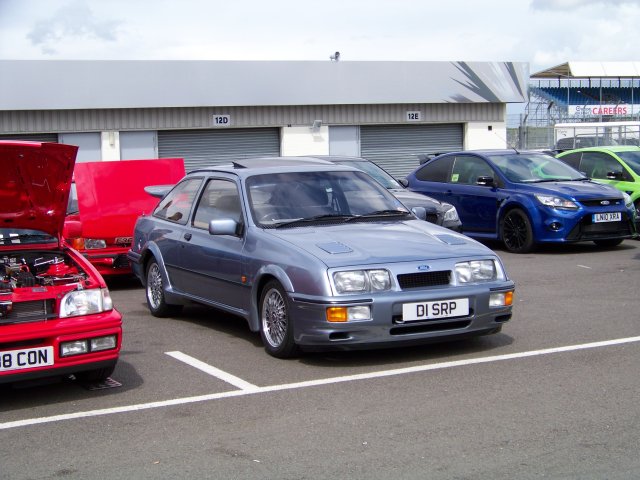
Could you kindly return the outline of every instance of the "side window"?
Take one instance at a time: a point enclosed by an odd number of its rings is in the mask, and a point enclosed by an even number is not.
[[[449,181],[449,174],[454,157],[447,157],[440,159],[435,159],[426,163],[421,169],[416,172],[416,179],[423,181],[438,182],[445,183]]]
[[[607,172],[614,171],[619,171],[623,170],[620,164],[612,156],[599,152],[584,152],[583,155],[580,170],[586,173],[590,177],[598,179],[607,179]]]
[[[196,228],[207,229],[210,221],[216,219],[232,219],[241,224],[243,220],[240,197],[236,184],[232,181],[220,179],[212,179],[207,184],[197,205],[194,217],[193,226]]]
[[[180,183],[164,197],[154,211],[153,216],[184,225],[186,223],[197,192],[202,182],[202,179],[197,178],[185,180]]]
[[[568,164],[577,170],[581,170],[580,162],[582,153],[580,152],[573,152],[575,153],[570,153],[559,158],[562,161]]]
[[[476,185],[478,177],[485,176],[495,177],[493,170],[484,160],[478,157],[470,156],[459,156],[455,158],[450,179],[451,183],[472,185]]]

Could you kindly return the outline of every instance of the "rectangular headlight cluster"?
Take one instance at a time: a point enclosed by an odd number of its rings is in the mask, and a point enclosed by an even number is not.
[[[107,288],[95,289],[77,290],[67,293],[63,298],[60,305],[59,317],[64,318],[83,315],[99,313],[113,309],[113,303]]]
[[[391,282],[390,273],[384,269],[373,269],[371,270],[359,270],[335,272],[333,276],[334,283],[338,294],[362,293],[377,292],[391,289]]]
[[[504,273],[498,263],[493,260],[475,260],[472,261],[457,263],[455,267],[455,271],[457,280],[459,284],[484,282],[499,280],[504,280]]]
[[[101,351],[115,349],[117,345],[117,335],[107,335],[109,336],[98,337],[87,339],[76,340],[67,342],[62,342],[60,345],[60,357],[66,357]]]

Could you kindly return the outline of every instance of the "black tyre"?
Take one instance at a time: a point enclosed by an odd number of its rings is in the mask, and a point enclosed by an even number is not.
[[[502,220],[500,228],[500,234],[503,242],[507,249],[514,253],[526,253],[531,251],[534,247],[534,243],[532,227],[527,215],[521,210],[515,209],[508,212]]]
[[[162,274],[158,262],[154,259],[148,263],[146,274],[146,296],[147,304],[151,314],[156,317],[167,317],[172,316],[180,312],[183,306],[179,305],[168,304],[165,299]]]
[[[295,356],[299,350],[298,346],[295,344],[293,336],[293,325],[289,313],[289,309],[286,293],[278,281],[272,280],[267,283],[262,291],[260,299],[260,318],[261,326],[260,331],[262,340],[266,351],[271,355],[278,358],[289,358]]]
[[[612,248],[619,245],[623,242],[623,239],[608,239],[606,240],[594,240],[594,242],[598,247],[605,248]]]

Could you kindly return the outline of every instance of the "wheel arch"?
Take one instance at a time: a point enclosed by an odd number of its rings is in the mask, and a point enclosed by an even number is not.
[[[292,293],[294,289],[290,278],[282,268],[276,265],[267,265],[258,271],[253,285],[251,297],[250,314],[248,320],[249,327],[252,332],[256,332],[260,330],[260,323],[259,304],[261,295],[264,288],[267,283],[272,280],[276,280],[280,283],[287,294]]]

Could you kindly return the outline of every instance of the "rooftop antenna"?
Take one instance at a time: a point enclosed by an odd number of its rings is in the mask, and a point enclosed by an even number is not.
[[[329,57],[331,61],[339,61],[340,56],[340,52],[338,51],[337,50],[334,54]]]

